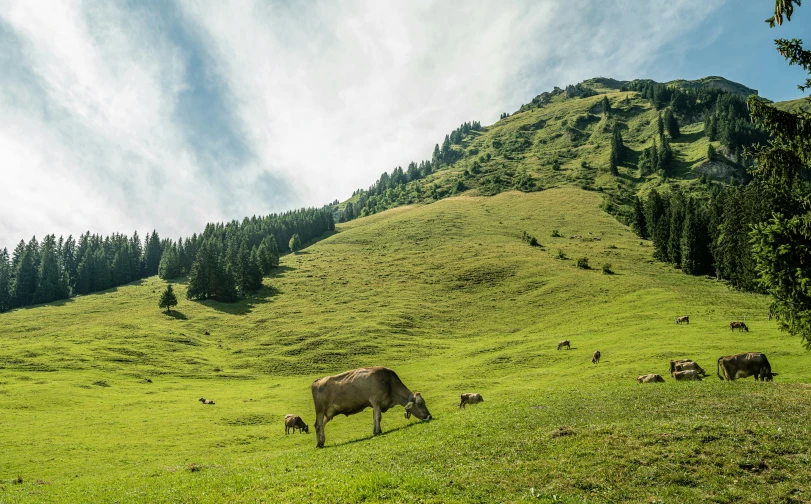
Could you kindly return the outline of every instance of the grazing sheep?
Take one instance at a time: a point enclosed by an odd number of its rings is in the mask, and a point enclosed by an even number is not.
[[[213,405],[216,403],[212,400],[204,399],[205,398],[200,398],[199,400],[202,404],[209,405]]]
[[[593,355],[592,362],[594,364],[598,364],[600,360],[601,356],[601,352],[598,350],[599,351],[595,351]]]
[[[570,342],[569,340],[566,340],[559,342],[557,346],[557,350],[560,350],[564,346],[568,349],[566,350],[570,350]]]
[[[484,401],[481,395],[477,393],[462,393],[460,397],[461,400],[459,408],[464,408],[468,404],[476,404]]]

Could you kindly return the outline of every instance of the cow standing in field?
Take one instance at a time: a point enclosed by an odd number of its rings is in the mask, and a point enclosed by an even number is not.
[[[301,432],[309,434],[308,426],[299,416],[291,414],[286,414],[284,421],[285,426],[285,430],[286,436],[292,429],[294,433],[298,429],[300,434]]]
[[[464,408],[468,404],[477,404],[484,401],[481,395],[477,393],[462,393],[460,397],[461,401],[460,404],[460,408]]]
[[[676,324],[680,324],[684,323],[689,324],[689,316],[680,316],[676,318]]]
[[[765,355],[759,352],[749,352],[751,353],[738,354],[719,358],[717,372],[719,379],[723,380],[732,381],[739,378],[746,378],[750,376],[754,376],[755,381],[771,381],[778,373],[772,373],[770,364]],[[723,370],[723,376],[720,374]]]
[[[672,374],[675,380],[680,381],[701,381],[701,377],[698,371],[694,370],[685,370],[683,371],[674,371]]]
[[[665,381],[660,374],[647,374],[645,375],[640,375],[637,379],[638,383],[650,383],[663,382]]]
[[[598,364],[600,360],[601,356],[601,352],[598,350],[599,351],[595,351],[593,355],[592,362],[594,364]]]
[[[402,382],[393,370],[383,367],[370,367],[347,371],[338,375],[325,377],[314,381],[311,387],[316,414],[317,447],[322,448],[325,442],[324,425],[337,415],[342,414],[347,416],[358,413],[369,407],[373,408],[374,427],[373,434],[377,435],[382,433],[380,425],[383,413],[397,405],[404,406],[407,419],[411,414],[424,421],[430,421],[432,417],[426,406],[425,402],[419,392],[412,393]]]
[[[564,340],[560,342],[559,342],[557,346],[557,350],[560,350],[564,346],[568,349],[566,350],[570,350],[570,341],[568,340]]]
[[[749,332],[748,328],[744,322],[740,321],[732,321],[734,322],[730,322],[730,327],[731,331],[734,331],[734,329],[738,329],[740,333],[741,332],[744,331]]]

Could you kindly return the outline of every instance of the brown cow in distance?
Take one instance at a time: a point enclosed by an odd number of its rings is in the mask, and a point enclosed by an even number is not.
[[[723,380],[732,381],[739,378],[746,378],[750,376],[754,376],[755,381],[771,381],[778,373],[772,373],[770,364],[765,355],[759,352],[745,353],[722,357],[718,358],[718,367],[717,372],[719,379]],[[723,376],[720,374],[723,370]]]
[[[477,404],[484,401],[481,395],[477,393],[462,393],[460,397],[461,401],[460,404],[460,408],[464,408],[468,404]]]
[[[430,421],[432,417],[426,406],[425,402],[419,392],[412,393],[402,382],[393,370],[383,367],[368,367],[349,371],[333,376],[328,376],[314,381],[311,387],[316,414],[317,448],[323,448],[325,441],[325,424],[337,415],[342,414],[347,416],[358,413],[369,407],[373,407],[374,428],[373,433],[377,435],[382,433],[380,425],[382,413],[397,405],[404,406],[407,419],[411,414],[424,421]]]
[[[570,349],[570,341],[568,340],[564,340],[560,342],[559,342],[557,346],[557,350],[559,350],[563,347],[565,346],[569,351]]]
[[[284,421],[285,426],[285,430],[286,436],[291,429],[294,433],[298,429],[300,434],[303,432],[309,434],[308,426],[299,416],[291,414],[286,414]]]
[[[599,351],[595,351],[593,355],[592,362],[594,364],[598,364],[600,360],[601,356],[601,352],[598,350]]]
[[[696,370],[701,376],[706,376],[706,372],[695,362],[691,361],[690,362],[674,363],[676,364],[671,363],[671,375],[675,372],[691,370]]]
[[[661,375],[657,374],[647,374],[645,375],[640,375],[637,379],[637,383],[648,383],[665,382]]]
[[[676,318],[676,324],[686,323],[689,324],[689,316],[680,316]]]
[[[691,363],[694,362],[690,359],[680,359],[676,360],[671,360],[670,363],[670,373],[672,374],[676,369],[675,370],[676,365],[687,363]]]
[[[749,332],[748,328],[744,322],[740,321],[732,321],[734,322],[730,322],[730,327],[731,331],[734,331],[734,329],[738,329],[740,333],[741,332],[744,331]]]
[[[676,371],[672,374],[675,380],[680,381],[701,381],[701,377],[698,371],[694,370],[685,370],[683,371]]]
[[[216,403],[212,400],[208,400],[203,398],[200,398],[199,400],[202,404],[209,405],[213,405]]]

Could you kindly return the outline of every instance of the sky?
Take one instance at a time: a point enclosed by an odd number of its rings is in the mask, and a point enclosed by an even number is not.
[[[766,0],[519,0],[449,2],[428,0],[289,1],[159,0],[110,2],[103,0],[0,0],[0,247],[12,248],[19,240],[51,234],[159,232],[161,236],[175,238],[202,231],[207,222],[226,221],[347,199],[355,189],[368,187],[385,171],[430,157],[434,145],[464,121],[479,120],[486,126],[542,92],[593,77],[672,79],[719,75],[759,90],[760,95],[775,100],[799,99],[803,71],[788,66],[774,49],[774,37],[811,39],[811,8],[799,7],[791,23],[771,30],[764,21],[774,3]]]

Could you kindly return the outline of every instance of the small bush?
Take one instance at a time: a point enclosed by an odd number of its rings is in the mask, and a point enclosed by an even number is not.
[[[562,249],[559,249],[557,252],[557,259],[564,260],[565,260],[568,258]]]
[[[558,229],[554,229],[556,230],[553,230],[551,236],[554,238],[562,237],[562,236]]]
[[[602,272],[607,275],[614,274],[614,273],[611,268],[613,266],[609,263],[604,263],[602,266]]]
[[[588,263],[588,258],[586,257],[580,257],[576,260],[576,264],[577,268],[582,269],[590,269],[590,267]]]
[[[525,231],[523,231],[522,234],[522,240],[526,242],[531,246],[536,247],[540,247],[541,245],[534,236],[530,235]]]

